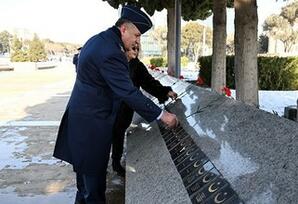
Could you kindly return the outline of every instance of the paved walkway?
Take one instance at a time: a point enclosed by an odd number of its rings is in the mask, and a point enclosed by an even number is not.
[[[52,157],[58,126],[70,94],[73,84],[75,76],[74,67],[70,64],[60,64],[56,69],[15,73],[17,72],[0,72],[0,137],[0,200],[1,204],[69,204],[73,203],[75,194],[75,176],[70,165],[60,161]],[[108,174],[107,199],[108,203],[115,204],[124,203],[124,180],[113,172],[109,165]]]

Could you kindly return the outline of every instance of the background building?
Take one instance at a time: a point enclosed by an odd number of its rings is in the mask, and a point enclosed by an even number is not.
[[[150,32],[143,34],[141,37],[142,53],[143,57],[150,57],[161,56],[162,54],[162,53],[161,49],[156,41],[150,36]]]

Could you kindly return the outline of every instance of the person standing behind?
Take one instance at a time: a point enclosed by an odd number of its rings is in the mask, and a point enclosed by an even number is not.
[[[77,50],[78,52],[75,54],[74,54],[72,63],[75,65],[76,73],[77,71],[77,66],[80,52],[81,48],[80,46]]]
[[[162,110],[148,98],[143,95],[132,83],[129,77],[128,66],[128,62],[125,55],[125,50],[129,50],[140,44],[140,36],[152,27],[151,19],[144,12],[137,8],[132,6],[123,6],[121,16],[114,26],[90,38],[84,45],[81,50],[77,68],[77,74],[75,84],[73,89],[59,128],[57,139],[54,151],[54,157],[72,164],[76,174],[77,186],[76,203],[85,204],[99,204],[106,203],[105,193],[106,187],[106,179],[107,167],[111,145],[113,126],[122,100],[149,122],[160,119],[168,127],[176,127],[178,123],[177,117],[173,114]]]
[[[129,62],[129,71],[130,77],[135,87],[140,88],[140,87],[152,95],[159,99],[159,103],[163,103],[169,99],[169,97],[173,99],[177,99],[177,94],[173,91],[171,87],[167,86],[163,86],[159,81],[154,79],[149,73],[145,65],[138,59],[139,49],[137,46],[126,52],[127,57]],[[120,176],[125,177],[125,170],[121,164],[121,160],[123,152],[123,148],[125,133],[132,121],[134,111],[124,102],[122,102],[118,113],[116,119],[113,130],[112,147],[112,166],[113,170],[117,172]]]

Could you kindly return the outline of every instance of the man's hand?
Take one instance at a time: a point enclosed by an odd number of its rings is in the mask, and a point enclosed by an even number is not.
[[[167,95],[169,97],[173,100],[175,100],[177,97],[177,93],[173,91],[169,91]]]
[[[179,122],[178,121],[178,120],[175,114],[170,113],[166,111],[163,111],[161,118],[160,118],[161,120],[167,127],[172,128],[177,127]]]

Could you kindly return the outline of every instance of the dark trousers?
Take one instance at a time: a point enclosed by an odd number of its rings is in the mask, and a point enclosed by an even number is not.
[[[75,204],[105,204],[105,200],[106,180],[106,175],[103,175],[93,176],[77,173],[76,174],[77,186],[77,190]]]
[[[112,157],[113,161],[120,161],[123,153],[123,148],[125,132],[126,130],[129,126],[132,120],[133,114],[133,110],[130,108],[124,103],[122,103],[120,107],[119,111],[116,118],[113,130],[112,145]]]

